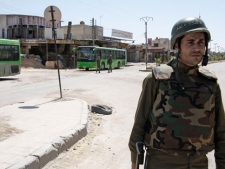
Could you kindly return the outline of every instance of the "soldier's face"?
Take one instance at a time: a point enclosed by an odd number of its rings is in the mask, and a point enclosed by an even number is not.
[[[205,50],[205,40],[204,33],[200,32],[196,32],[192,33],[189,33],[184,36],[181,41],[180,52],[181,52],[180,54],[179,61],[180,61],[185,64],[189,66],[194,66],[198,65],[201,61]]]

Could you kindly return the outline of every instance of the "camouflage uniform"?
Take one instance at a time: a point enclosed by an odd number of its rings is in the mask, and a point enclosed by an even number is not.
[[[96,63],[97,65],[96,74],[98,70],[100,74],[100,60],[101,62],[100,58],[97,58]]]
[[[110,72],[111,71],[112,73],[112,57],[110,56],[107,61],[109,66],[108,72]]]
[[[208,164],[207,161],[206,154],[215,148],[215,156],[217,169],[225,169],[225,117],[220,88],[217,82],[216,76],[208,70],[198,66],[193,68],[187,67],[174,59],[167,65],[153,68],[153,77],[151,74],[146,77],[143,83],[143,89],[139,100],[138,107],[136,112],[134,125],[131,134],[129,144],[131,152],[131,157],[132,163],[135,163],[136,157],[136,151],[135,144],[139,141],[144,141],[149,155],[147,162],[147,169],[184,168],[197,168],[206,169]]]

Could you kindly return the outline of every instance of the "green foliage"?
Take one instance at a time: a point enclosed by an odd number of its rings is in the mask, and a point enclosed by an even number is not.
[[[209,61],[214,61],[225,60],[225,55],[221,54],[222,55],[214,55],[209,57]]]
[[[159,66],[161,62],[161,58],[155,58],[156,65]]]
[[[170,56],[170,60],[171,60],[176,57],[174,56]]]

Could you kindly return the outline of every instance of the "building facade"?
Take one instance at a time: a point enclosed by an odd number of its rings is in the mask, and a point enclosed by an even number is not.
[[[84,25],[86,24],[82,21],[81,20],[80,24],[76,25],[71,25],[70,32],[70,37],[71,39],[82,40],[103,40],[103,27],[94,25],[95,26]],[[62,26],[62,27],[64,30],[64,32],[68,32],[68,27],[70,26]]]
[[[53,36],[55,34],[57,50],[58,54],[65,55],[66,57],[70,57],[72,50],[72,48],[83,45],[90,46],[95,45],[105,47],[124,48],[128,50],[128,61],[141,62],[146,62],[146,58],[148,62],[154,62],[154,59],[160,57],[164,58],[165,54],[167,54],[169,50],[169,39],[165,38],[157,38],[154,40],[149,40],[148,48],[147,51],[145,45],[132,45],[136,47],[128,48],[128,43],[123,43],[121,38],[104,37],[103,32],[103,27],[95,25],[87,25],[82,21],[76,25],[72,25],[72,22],[68,22],[68,26],[61,26],[61,22],[54,25],[55,29],[54,33],[51,25],[45,22],[44,17],[27,15],[9,14],[11,15],[0,15],[0,38],[12,39],[16,39],[20,40],[22,53],[27,55],[31,54],[38,55],[43,59],[47,61],[50,59],[54,60],[56,56],[55,52],[55,48]]]

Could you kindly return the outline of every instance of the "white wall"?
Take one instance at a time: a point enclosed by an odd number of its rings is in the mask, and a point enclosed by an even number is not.
[[[45,39],[53,39],[52,28],[45,28],[44,40]],[[64,29],[62,28],[57,28],[56,31],[56,39],[64,39]]]
[[[85,40],[89,39],[89,40],[93,38],[92,35],[92,26],[84,25],[85,24],[81,24],[79,25],[71,25],[71,29],[72,39],[81,40]],[[97,26],[95,26],[95,30],[96,34],[95,33],[96,38],[94,39],[102,40],[103,38],[103,27]],[[68,26],[62,26],[63,30],[64,28],[64,33],[67,34],[67,32]]]
[[[45,28],[44,33],[44,39],[53,39],[52,32],[52,28]]]
[[[56,31],[57,35],[56,39],[64,39],[64,29],[62,28],[57,28]]]

